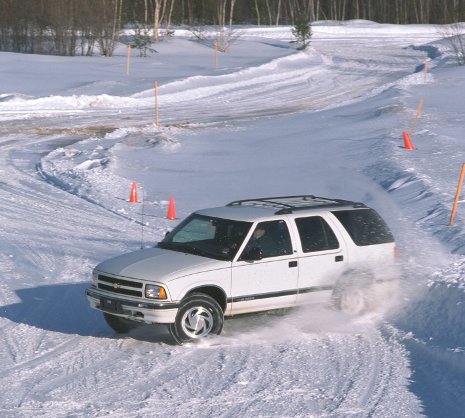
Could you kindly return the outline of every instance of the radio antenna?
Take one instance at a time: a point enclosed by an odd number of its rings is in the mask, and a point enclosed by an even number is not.
[[[145,187],[144,189],[142,185],[142,204],[141,223],[141,247],[139,248],[143,249],[144,247],[144,227],[145,219],[144,221],[145,207]]]

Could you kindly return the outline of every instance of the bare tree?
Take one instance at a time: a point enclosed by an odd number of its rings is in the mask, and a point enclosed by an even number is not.
[[[160,28],[164,23],[165,27],[165,34],[169,34],[171,33],[170,29],[172,16],[175,4],[175,0],[153,0],[154,31],[153,35],[154,37],[154,42],[158,42],[160,35]],[[190,3],[189,10],[191,10],[191,5]]]
[[[255,10],[257,15],[257,26],[260,26],[260,9],[258,3],[258,1],[256,0],[254,2],[255,6]]]
[[[281,0],[278,0],[277,10],[276,15],[276,26],[280,25],[279,24],[281,9]]]
[[[447,41],[449,45],[452,49],[458,65],[465,65],[465,27],[458,23],[452,23],[454,24],[442,26],[437,28],[438,33]]]
[[[236,32],[232,28],[232,19],[236,0],[217,0],[217,9],[218,29],[218,33],[217,46],[218,50],[224,52],[228,50],[233,40],[237,39]],[[230,28],[226,29],[225,25],[227,18],[226,13],[228,9],[228,2],[229,4],[229,27]]]
[[[154,9],[154,33],[153,31],[154,42],[157,43],[159,39],[159,32],[158,34],[160,22],[160,18],[161,0],[155,0]]]
[[[96,4],[99,6],[100,16],[94,22],[97,35],[97,44],[101,54],[104,56],[112,56],[117,42],[121,26],[121,20],[122,0],[101,0]]]

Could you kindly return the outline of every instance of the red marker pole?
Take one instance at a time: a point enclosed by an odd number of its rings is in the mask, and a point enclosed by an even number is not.
[[[423,99],[420,99],[420,102],[418,107],[417,110],[416,114],[414,118],[412,126],[410,130],[409,134],[411,137],[416,126],[417,121],[421,112],[421,111],[423,104]]]
[[[456,193],[453,207],[450,219],[449,225],[452,225],[454,221],[456,211],[462,187],[463,182],[465,175],[465,164],[463,164]]]
[[[219,42],[215,41],[214,46],[214,63],[215,69],[217,68],[218,64],[218,43]]]

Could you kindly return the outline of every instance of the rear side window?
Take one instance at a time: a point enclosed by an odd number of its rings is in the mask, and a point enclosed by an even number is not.
[[[302,245],[303,252],[314,252],[335,249],[339,248],[339,243],[334,233],[331,228],[323,218],[319,216],[311,216],[313,217],[299,218],[295,219],[300,238]]]
[[[363,246],[393,242],[394,242],[394,238],[388,227],[382,218],[373,209],[359,209],[355,210],[345,210],[332,212],[342,224],[356,245]]]

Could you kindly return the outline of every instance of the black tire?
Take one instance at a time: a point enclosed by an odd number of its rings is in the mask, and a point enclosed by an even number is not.
[[[138,322],[106,313],[103,313],[105,321],[110,327],[114,331],[119,334],[125,334],[129,332],[134,329],[138,328],[140,325]]]
[[[224,320],[224,314],[218,302],[208,295],[200,293],[194,293],[189,295],[183,300],[179,309],[174,323],[169,326],[170,333],[175,341],[179,344],[189,341],[198,340],[213,335],[219,335],[222,331]]]

